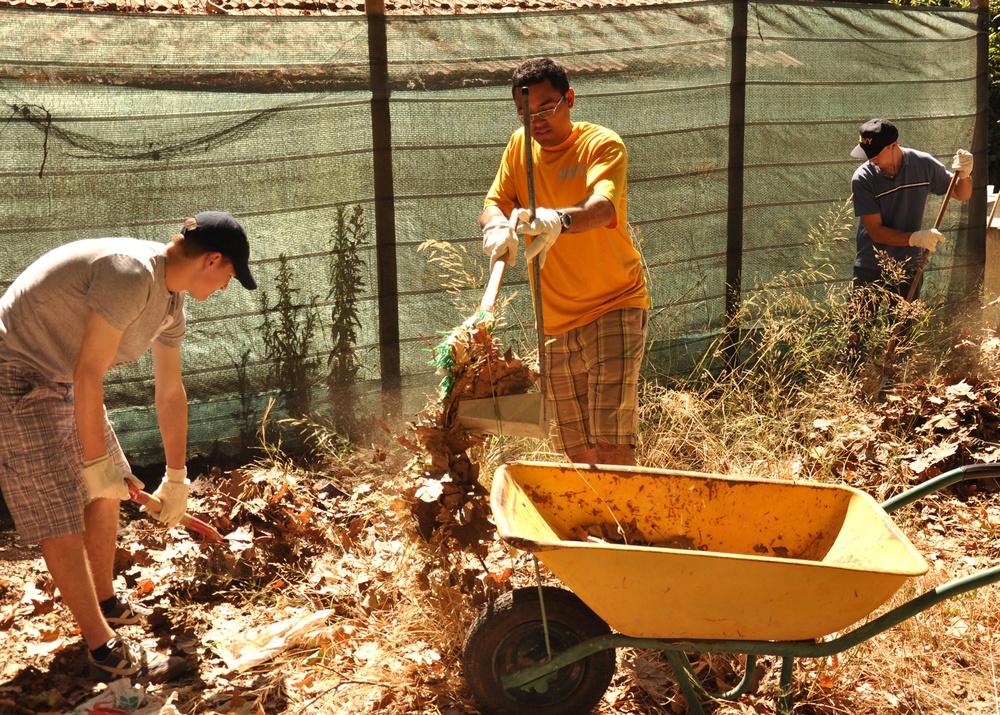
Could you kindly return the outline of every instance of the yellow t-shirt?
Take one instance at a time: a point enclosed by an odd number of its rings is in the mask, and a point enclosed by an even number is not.
[[[614,204],[615,216],[610,226],[579,233],[564,233],[549,250],[541,274],[545,334],[559,334],[590,323],[609,311],[627,307],[648,308],[650,304],[640,256],[627,231],[626,173],[627,153],[619,136],[613,131],[591,123],[577,122],[565,143],[547,149],[532,141],[536,206],[557,209],[575,205],[592,195],[604,196]],[[524,157],[524,128],[513,134],[504,152],[496,178],[485,200],[485,206],[494,205],[508,217],[515,207],[527,207],[529,202]]]

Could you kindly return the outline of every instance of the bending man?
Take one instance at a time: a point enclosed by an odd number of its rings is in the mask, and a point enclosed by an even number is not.
[[[250,291],[257,287],[248,265],[249,245],[245,231],[231,215],[221,212],[203,212],[188,220],[168,245],[122,237],[76,241],[52,250],[27,267],[0,299],[0,486],[23,541],[41,544],[45,564],[86,641],[92,674],[101,679],[129,677],[162,683],[187,670],[184,658],[143,651],[116,636],[113,628],[141,620],[132,605],[113,591],[113,569],[120,502],[129,498],[126,480],[134,480],[104,408],[104,375],[113,367],[135,361],[152,349],[157,415],[165,452],[166,474],[156,494],[164,504],[158,518],[169,526],[177,525],[186,508],[188,492],[186,473],[187,400],[181,376],[180,344],[185,331],[184,294],[203,301],[235,277]]]

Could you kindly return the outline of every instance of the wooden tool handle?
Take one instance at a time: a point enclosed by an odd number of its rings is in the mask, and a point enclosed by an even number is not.
[[[906,298],[906,302],[912,302],[916,291],[917,286],[921,278],[928,260],[930,251],[924,249],[919,266],[912,279]],[[956,171],[952,176],[932,229],[938,229],[942,220],[953,190],[958,180],[958,174]],[[890,341],[890,346],[894,349],[895,343]]]
[[[524,157],[526,172],[529,208],[529,222],[534,221],[536,216],[536,209],[534,175],[531,126],[531,117],[529,109],[529,87],[524,85],[521,89],[522,115],[524,131],[524,142],[525,148]]]
[[[480,304],[480,310],[493,312],[493,309],[497,300],[499,291],[502,285],[504,275],[507,264],[508,255],[506,254],[496,260],[491,271],[484,295]]]
[[[524,159],[526,170],[527,185],[530,217],[528,221],[534,221],[536,213],[534,170],[531,131],[531,120],[529,110],[529,87],[524,85],[521,89],[521,100],[524,131]],[[536,258],[531,264],[531,281],[538,347],[538,354],[539,376],[544,375],[547,371],[544,349],[544,325],[541,286],[540,261]]]
[[[940,225],[946,208],[949,202],[950,198],[958,179],[958,171],[952,175],[952,176],[947,190],[933,226],[934,229],[938,229]]]
[[[214,527],[198,518],[186,513],[181,516],[180,524],[189,529],[200,533],[212,542],[223,542],[223,537]],[[162,502],[159,498],[140,489],[129,481],[128,486],[130,498],[143,506],[152,514],[159,514],[162,509]]]

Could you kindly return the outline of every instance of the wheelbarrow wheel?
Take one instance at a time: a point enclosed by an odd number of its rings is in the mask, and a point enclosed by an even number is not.
[[[465,639],[463,657],[464,674],[474,697],[483,712],[489,715],[583,715],[591,711],[606,691],[614,674],[616,662],[614,649],[602,650],[567,666],[540,682],[518,689],[504,690],[501,679],[548,658],[537,586],[505,593],[480,613],[470,628]],[[574,594],[564,589],[542,587],[552,655],[588,639],[610,633],[610,627]]]

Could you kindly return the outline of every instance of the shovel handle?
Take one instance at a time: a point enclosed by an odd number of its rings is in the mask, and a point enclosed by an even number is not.
[[[205,536],[208,541],[217,543],[223,541],[221,534],[211,525],[192,515],[186,513],[181,517],[180,524]],[[140,489],[129,481],[128,488],[131,499],[143,506],[152,514],[158,514],[162,509],[162,503],[160,499]]]
[[[531,131],[531,118],[529,110],[529,87],[524,85],[521,89],[521,101],[524,132],[524,160],[526,171],[528,197],[530,217],[528,221],[534,221],[536,214],[536,208],[534,170]],[[547,373],[547,367],[544,354],[544,326],[541,287],[541,278],[539,261],[537,257],[531,264],[531,282],[533,290],[533,305],[535,316],[538,345],[538,363],[540,376]]]
[[[483,298],[480,304],[480,310],[493,312],[494,307],[502,284],[508,256],[505,254],[494,262]]]
[[[526,173],[529,209],[529,222],[534,221],[536,216],[536,208],[534,174],[531,127],[531,117],[529,109],[529,87],[524,85],[521,89],[521,98],[525,148],[524,157]]]
[[[930,251],[924,250],[918,268],[913,277],[906,298],[906,302],[912,302],[919,282],[925,267],[929,258]],[[958,179],[958,172],[955,172],[952,176],[938,213],[933,225],[933,229],[938,229],[941,223],[952,193]]]

